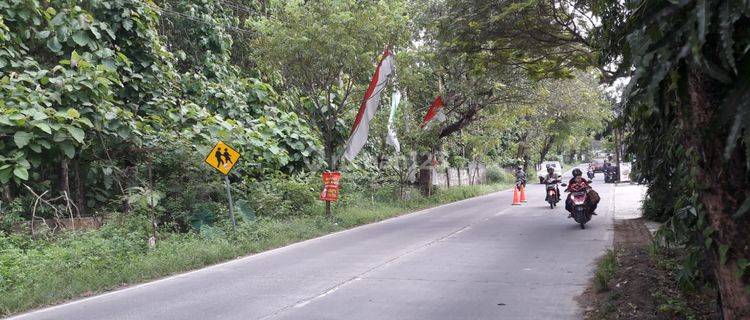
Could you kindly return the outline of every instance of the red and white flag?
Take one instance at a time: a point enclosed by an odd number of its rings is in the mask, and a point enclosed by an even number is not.
[[[423,129],[432,119],[437,117],[437,120],[441,121],[445,121],[445,116],[442,110],[444,104],[441,97],[437,96],[436,98],[430,106],[426,115],[425,116],[421,125]]]
[[[387,49],[383,54],[383,56],[368,87],[352,128],[351,134],[347,143],[344,155],[351,162],[360,151],[366,142],[369,134],[369,124],[376,112],[380,102],[380,96],[393,72],[394,67],[393,56]]]

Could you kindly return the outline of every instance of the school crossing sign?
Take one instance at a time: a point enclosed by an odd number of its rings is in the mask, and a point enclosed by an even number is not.
[[[236,234],[236,221],[233,208],[234,207],[231,194],[230,181],[228,175],[232,168],[236,165],[241,155],[235,150],[223,142],[219,140],[206,157],[205,162],[216,169],[223,174],[227,193],[229,207],[228,207],[231,218],[234,233]]]
[[[205,162],[219,171],[224,175],[228,175],[231,170],[239,160],[240,154],[235,150],[220,140],[213,148],[206,157]]]

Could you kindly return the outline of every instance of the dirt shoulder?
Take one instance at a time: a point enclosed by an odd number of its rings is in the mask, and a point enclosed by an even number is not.
[[[711,290],[707,289],[702,291],[686,293],[679,289],[677,277],[679,271],[681,252],[673,250],[654,249],[651,245],[652,236],[641,217],[640,219],[616,220],[614,226],[614,270],[603,279],[601,270],[608,267],[602,261],[595,277],[587,289],[578,299],[584,311],[583,318],[589,320],[630,319],[716,319],[715,304]]]

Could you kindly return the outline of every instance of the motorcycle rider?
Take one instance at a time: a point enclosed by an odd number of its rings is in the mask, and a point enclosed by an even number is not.
[[[577,184],[582,186],[585,191],[589,192],[593,191],[587,180],[582,177],[582,171],[577,168],[572,171],[573,178],[571,178],[565,191],[570,192],[573,185]],[[590,197],[587,196],[586,200],[586,204],[589,208],[592,214],[596,215],[595,211],[598,205],[598,201],[592,201]],[[573,214],[573,206],[571,196],[572,198],[572,193],[567,196],[565,206],[566,204],[566,210]]]
[[[613,167],[609,161],[605,161],[603,169],[605,180],[605,182],[611,182],[612,178],[611,174],[613,173]]]
[[[548,184],[555,183],[555,187],[557,195],[557,201],[561,200],[560,199],[560,192],[559,188],[556,184],[560,183],[559,176],[554,172],[554,168],[550,165],[548,165],[547,168],[547,174],[545,177],[545,183]]]
[[[526,183],[526,175],[521,165],[519,165],[516,170],[516,184],[517,188],[521,189],[521,186],[525,187]]]

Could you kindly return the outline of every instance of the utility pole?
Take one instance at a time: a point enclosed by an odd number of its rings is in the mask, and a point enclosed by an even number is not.
[[[616,129],[615,130],[615,145],[616,149],[615,151],[617,174],[616,180],[619,181],[621,158],[621,133],[619,128],[618,128]]]

